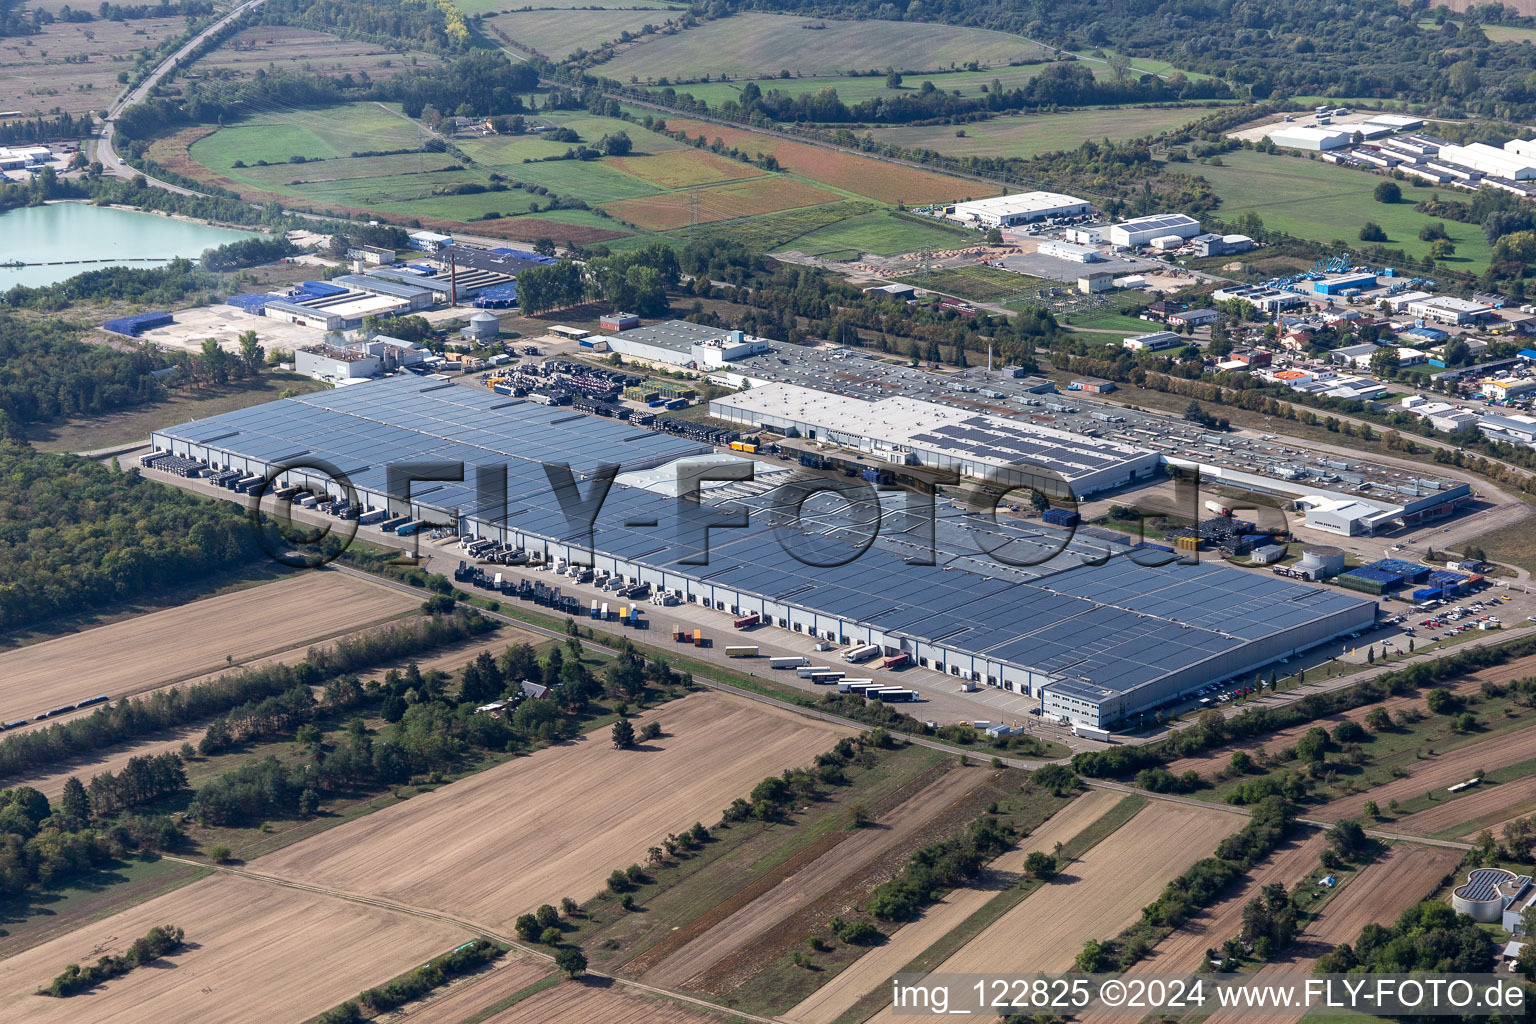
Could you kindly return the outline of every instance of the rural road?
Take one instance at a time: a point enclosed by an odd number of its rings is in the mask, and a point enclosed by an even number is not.
[[[118,177],[129,178],[141,173],[124,162],[115,150],[113,140],[115,120],[123,110],[139,102],[207,38],[247,12],[262,5],[266,0],[247,0],[198,34],[162,62],[140,83],[126,92],[108,110],[100,137],[96,140],[93,152],[95,159],[102,164],[105,173]],[[153,185],[178,194],[200,197],[204,194],[146,176],[146,180]]]

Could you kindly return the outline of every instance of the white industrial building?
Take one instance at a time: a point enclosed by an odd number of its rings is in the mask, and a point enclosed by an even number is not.
[[[1481,143],[1473,143],[1467,146],[1447,145],[1440,147],[1438,155],[1440,160],[1476,170],[1486,174],[1519,181],[1536,179],[1536,157],[1523,155],[1517,151],[1501,149]]]
[[[1161,331],[1125,338],[1121,346],[1130,351],[1158,351],[1182,346],[1187,343],[1183,337],[1175,333],[1167,331]]]
[[[1449,296],[1436,296],[1418,300],[1407,303],[1407,315],[1443,324],[1461,325],[1476,321],[1492,312],[1492,307],[1481,303]]]
[[[1407,115],[1393,114],[1374,114],[1361,124],[1376,127],[1384,127],[1394,131],[1411,131],[1422,127],[1424,123],[1423,119]]]
[[[47,163],[54,158],[50,149],[45,146],[10,148],[0,146],[0,169],[19,169]]]
[[[702,370],[718,369],[733,361],[770,351],[770,341],[741,332],[675,320],[636,328],[606,338],[612,351],[646,361]]]
[[[1036,254],[1079,263],[1089,263],[1103,261],[1100,253],[1091,247],[1058,240],[1046,240],[1039,243]]]
[[[1082,496],[1154,477],[1161,469],[1158,454],[1116,442],[916,399],[893,397],[873,402],[789,384],[773,383],[710,401],[710,416],[729,422],[786,433],[793,428],[803,437],[862,451],[894,463],[952,470],[966,477],[989,479],[1007,486],[1036,488],[1049,495]]]
[[[1090,203],[1077,198],[1052,192],[1034,191],[1030,192],[956,203],[949,213],[957,221],[981,228],[1003,228],[1056,217],[1078,216],[1090,212]]]
[[[294,354],[294,371],[319,379],[338,382],[362,380],[403,367],[417,365],[425,361],[431,353],[424,345],[384,335],[376,335],[371,340],[340,344],[326,343],[296,350]]]
[[[1133,219],[1113,226],[1110,230],[1110,243],[1122,247],[1135,247],[1149,244],[1153,239],[1173,235],[1186,239],[1200,234],[1199,222],[1183,214],[1163,214]]]
[[[1341,148],[1350,145],[1353,137],[1351,131],[1332,128],[1316,127],[1300,125],[1286,125],[1270,133],[1268,137],[1276,146],[1317,152]]]

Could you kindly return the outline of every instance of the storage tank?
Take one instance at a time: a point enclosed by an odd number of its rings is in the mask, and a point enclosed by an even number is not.
[[[467,326],[462,329],[461,334],[467,340],[487,342],[496,340],[500,332],[500,326],[498,318],[492,313],[482,310],[472,315]]]
[[[1296,564],[1296,569],[1316,579],[1325,579],[1342,573],[1345,568],[1345,553],[1341,548],[1330,546],[1315,546],[1304,549],[1303,558]]]

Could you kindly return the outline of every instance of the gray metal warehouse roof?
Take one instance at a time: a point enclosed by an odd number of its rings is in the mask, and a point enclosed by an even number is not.
[[[1371,603],[1365,599],[1210,562],[1178,564],[1168,552],[1081,532],[1074,537],[1035,523],[1003,521],[953,510],[942,500],[934,511],[932,565],[922,564],[928,531],[919,513],[876,515],[875,502],[856,503],[823,492],[805,501],[798,524],[788,518],[796,500],[782,489],[744,498],[731,507],[700,505],[643,489],[614,485],[594,524],[592,544],[600,552],[641,565],[869,625],[889,635],[936,643],[1070,681],[1055,688],[1099,700],[1334,613]],[[670,460],[710,450],[694,442],[460,386],[402,377],[281,401],[156,432],[269,461],[300,455],[332,460],[360,485],[383,489],[386,464],[432,458],[506,466],[510,501],[477,510],[473,482],[417,485],[430,504],[553,540],[584,542],[558,505],[539,460],[567,461],[578,474],[610,461]],[[735,509],[746,526],[709,529],[707,563],[688,564],[701,549],[702,525]],[[862,554],[861,530],[878,520],[879,534]],[[812,552],[822,568],[797,561],[790,548]],[[1034,564],[1007,565],[987,554],[988,549]],[[911,495],[883,494],[888,509]]]

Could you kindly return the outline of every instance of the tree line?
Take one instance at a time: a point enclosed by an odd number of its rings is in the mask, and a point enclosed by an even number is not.
[[[495,623],[469,609],[447,616],[426,617],[349,635],[324,648],[312,649],[304,660],[294,665],[271,665],[223,674],[210,681],[168,688],[102,705],[90,714],[0,738],[0,777],[13,776],[173,728],[227,714],[236,709],[293,691],[297,687],[309,688],[403,655],[431,650],[489,630]]]
[[[137,967],[146,965],[181,948],[185,942],[184,932],[180,927],[166,925],[153,927],[146,935],[135,940],[123,954],[102,956],[96,964],[83,967],[72,963],[39,994],[63,998],[87,991],[102,982],[125,974]]]

